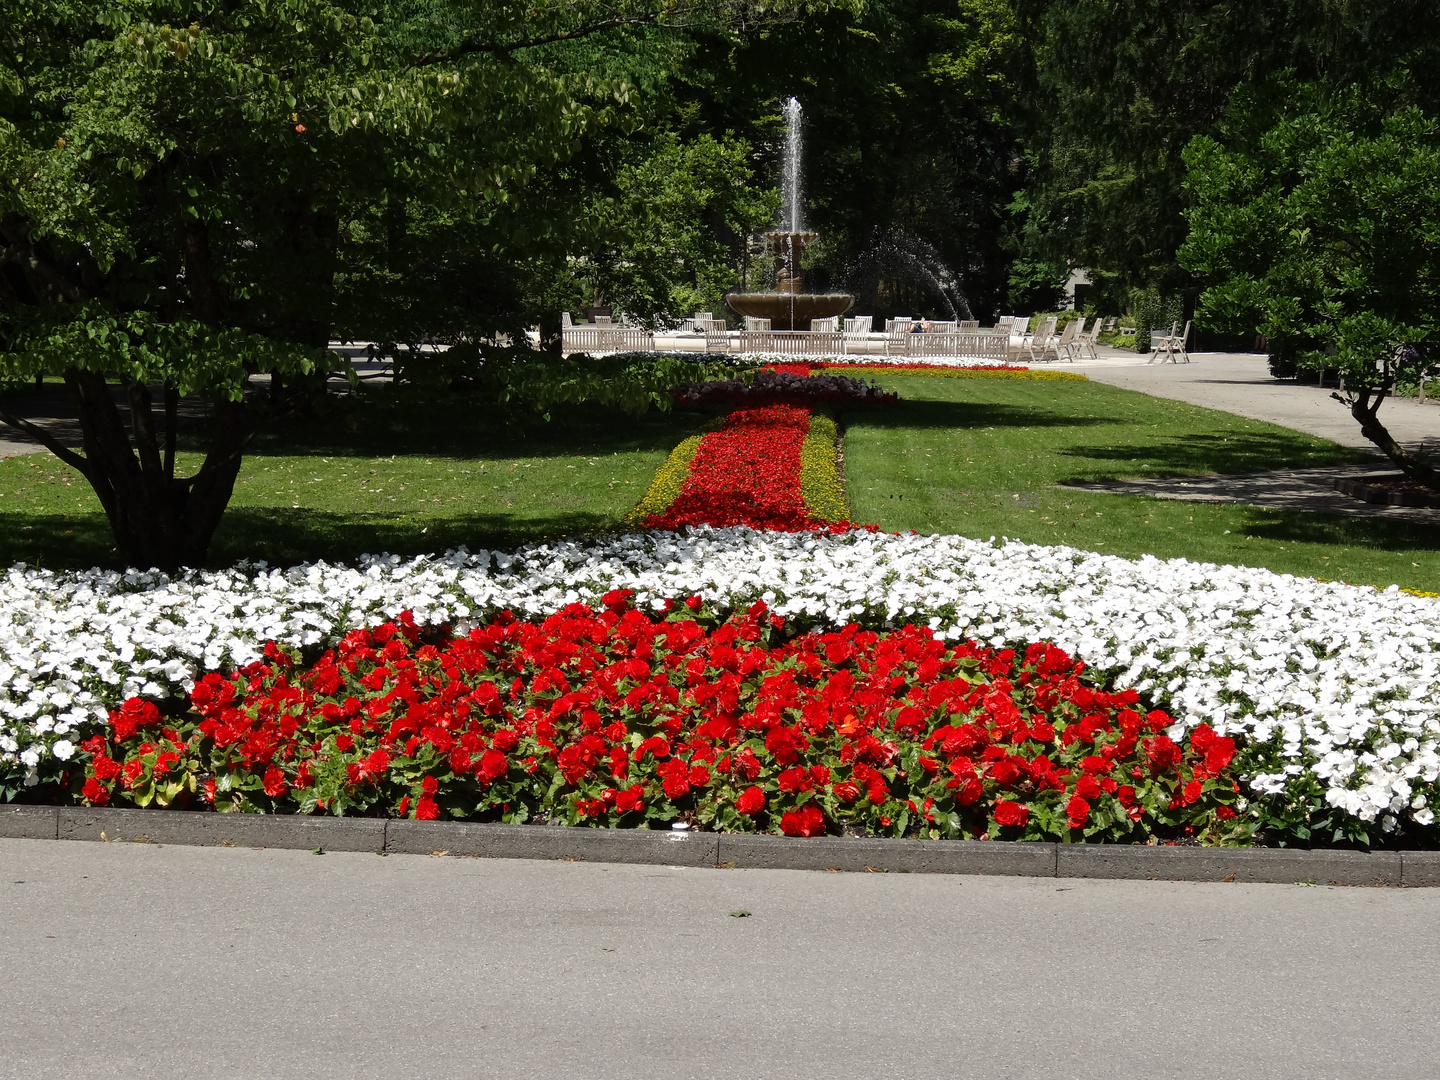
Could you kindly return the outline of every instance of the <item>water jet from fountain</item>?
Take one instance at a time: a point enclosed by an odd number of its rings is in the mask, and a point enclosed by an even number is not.
[[[803,229],[801,187],[802,171],[802,110],[797,98],[791,97],[781,106],[786,122],[785,154],[781,182],[782,210],[779,230],[765,233],[765,238],[777,257],[776,290],[770,293],[732,293],[725,296],[729,306],[740,314],[769,319],[773,330],[809,330],[813,319],[839,316],[854,304],[854,295],[842,293],[819,294],[805,293],[802,263],[804,249],[817,238],[817,234]]]

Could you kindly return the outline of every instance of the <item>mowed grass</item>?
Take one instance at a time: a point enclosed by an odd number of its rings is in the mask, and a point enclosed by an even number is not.
[[[1133,558],[1144,554],[1269,568],[1278,572],[1368,584],[1440,591],[1440,538],[1431,526],[1375,519],[1331,517],[1237,505],[1216,505],[1060,489],[1055,484],[1087,480],[1243,472],[1374,460],[1356,451],[1289,429],[1096,383],[894,376],[878,380],[905,399],[895,410],[848,413],[845,418],[845,465],[853,518],[886,528],[1065,545]]]
[[[347,410],[320,420],[264,427],[251,446],[208,561],[222,566],[248,557],[282,565],[317,559],[348,560],[365,553],[420,554],[455,547],[511,548],[526,542],[613,529],[641,498],[652,476],[674,445],[702,427],[709,417],[691,412],[652,413],[637,419],[609,409],[553,409],[550,422],[502,415],[456,401],[422,406],[372,406]],[[47,453],[0,459],[0,565],[21,561],[52,568],[115,564],[116,556],[100,504],[83,478]],[[202,459],[189,437],[190,452],[180,454],[181,473],[193,472]]]

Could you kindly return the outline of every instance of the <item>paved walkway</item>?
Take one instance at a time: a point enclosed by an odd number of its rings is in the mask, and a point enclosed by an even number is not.
[[[1422,1077],[1434,1074],[1440,1040],[1433,1018],[1440,1003],[1440,889],[1383,889],[724,870],[61,842],[1,840],[0,853],[0,1015],[0,1078],[147,1077],[175,1071],[215,1077],[567,1077],[1038,1078]]]
[[[1347,409],[1331,397],[1335,389],[1274,379],[1269,373],[1264,354],[1194,353],[1190,364],[1146,364],[1146,357],[1129,351],[1103,350],[1099,361],[1042,366],[1083,372],[1092,380],[1281,425],[1329,439],[1339,444],[1374,451],[1374,445],[1360,434],[1359,426]],[[1440,455],[1440,402],[1391,398],[1381,408],[1380,417],[1398,441],[1408,446],[1427,446]]]

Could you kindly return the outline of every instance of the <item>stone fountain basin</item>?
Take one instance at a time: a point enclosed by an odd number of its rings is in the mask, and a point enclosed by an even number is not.
[[[731,293],[725,298],[731,309],[743,315],[770,319],[773,330],[809,330],[812,319],[840,316],[854,305],[855,297],[849,294]]]

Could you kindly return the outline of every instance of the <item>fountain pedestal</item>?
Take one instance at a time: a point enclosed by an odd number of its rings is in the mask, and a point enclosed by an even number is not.
[[[805,293],[801,260],[804,249],[818,237],[814,232],[767,232],[764,236],[779,258],[776,291],[768,293],[732,293],[725,296],[729,306],[740,314],[770,319],[773,330],[809,330],[813,319],[839,316],[854,304],[854,296],[840,293],[818,294]]]

